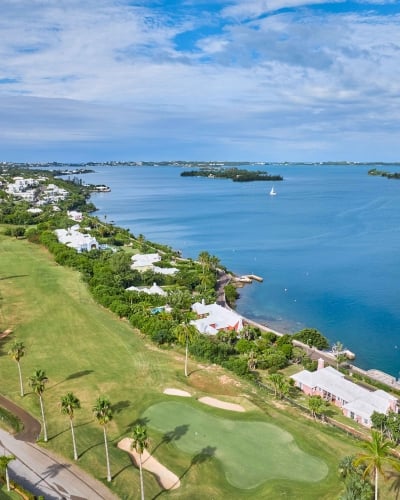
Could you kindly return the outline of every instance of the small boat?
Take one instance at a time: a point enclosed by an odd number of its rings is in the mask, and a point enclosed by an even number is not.
[[[272,196],[275,196],[277,194],[275,190],[274,191],[274,187],[272,187],[269,194]]]

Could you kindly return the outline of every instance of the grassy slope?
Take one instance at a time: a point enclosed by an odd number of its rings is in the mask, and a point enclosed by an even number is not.
[[[109,396],[116,409],[114,420],[109,426],[110,450],[113,479],[112,488],[122,499],[139,498],[138,472],[132,468],[128,455],[116,448],[117,441],[128,434],[131,426],[150,405],[171,399],[161,393],[165,387],[179,387],[200,394],[207,392],[246,404],[250,411],[240,418],[257,419],[278,423],[286,430],[292,433],[298,445],[306,452],[319,457],[326,462],[330,470],[326,480],[316,484],[282,481],[271,481],[254,490],[236,490],[226,482],[218,462],[214,459],[198,464],[191,464],[192,457],[182,452],[173,444],[163,444],[157,448],[156,456],[182,478],[181,489],[161,495],[176,498],[289,498],[334,498],[341,488],[337,478],[337,464],[340,457],[358,451],[352,442],[343,440],[343,436],[336,431],[322,427],[298,416],[292,418],[290,409],[280,410],[255,394],[251,387],[244,383],[236,383],[217,367],[204,367],[190,363],[196,369],[187,382],[183,375],[183,357],[175,352],[162,351],[149,344],[128,325],[94,303],[76,272],[56,265],[46,251],[25,241],[18,241],[0,236],[0,293],[2,298],[0,314],[0,329],[13,328],[14,334],[0,344],[0,392],[9,397],[39,418],[39,403],[26,384],[27,395],[21,400],[18,389],[17,367],[6,354],[13,337],[24,341],[28,352],[21,362],[25,381],[35,368],[45,369],[50,381],[44,395],[50,440],[46,446],[63,455],[72,457],[71,440],[68,421],[60,413],[58,404],[61,396],[72,390],[81,400],[82,409],[76,413],[75,424],[80,465],[104,481],[106,474],[102,430],[93,420],[92,407],[97,396],[103,394]],[[145,474],[146,497],[153,497],[161,491],[152,475]],[[262,413],[242,396],[251,394],[262,409]],[[163,435],[152,432],[153,447],[161,441]]]

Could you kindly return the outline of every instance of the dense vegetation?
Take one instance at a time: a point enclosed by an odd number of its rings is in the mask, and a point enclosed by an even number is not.
[[[372,176],[377,176],[386,177],[389,179],[400,179],[400,172],[391,172],[379,170],[375,168],[368,171],[368,174]]]
[[[272,175],[262,171],[252,171],[235,168],[203,168],[199,170],[182,171],[181,176],[186,177],[198,177],[217,178],[230,179],[235,182],[265,181],[282,181],[283,177],[279,175]]]

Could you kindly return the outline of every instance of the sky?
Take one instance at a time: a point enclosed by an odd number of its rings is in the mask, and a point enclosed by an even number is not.
[[[1,0],[0,37],[0,161],[47,162],[198,160],[209,161],[400,161],[400,2],[393,0],[324,1],[320,0],[164,0]]]

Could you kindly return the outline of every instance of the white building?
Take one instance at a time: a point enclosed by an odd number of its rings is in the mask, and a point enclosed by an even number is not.
[[[165,296],[168,294],[162,288],[155,283],[150,287],[137,287],[133,286],[126,288],[127,291],[131,291],[142,292],[151,295],[155,295],[155,294],[163,296]]]
[[[132,262],[131,269],[136,270],[142,272],[149,270],[153,271],[155,273],[166,275],[172,275],[176,274],[179,270],[173,267],[169,268],[162,268],[154,265],[155,262],[158,262],[162,259],[158,253],[154,253],[150,254],[136,254],[131,257]]]
[[[96,239],[90,235],[79,232],[79,225],[76,225],[68,229],[59,229],[55,230],[55,234],[56,234],[59,242],[62,243],[71,248],[73,248],[79,253],[83,251],[89,251],[93,249],[99,249],[99,245]]]
[[[243,328],[243,318],[238,314],[215,303],[206,305],[204,299],[201,303],[197,302],[192,305],[192,309],[199,317],[195,320],[190,321],[197,329],[200,333],[214,335],[223,330],[233,330],[239,333]]]

